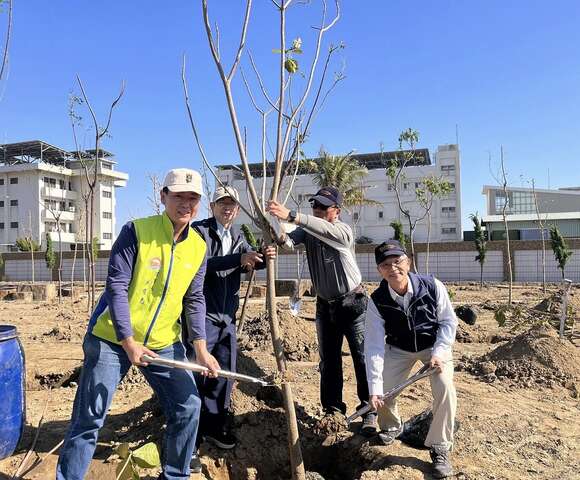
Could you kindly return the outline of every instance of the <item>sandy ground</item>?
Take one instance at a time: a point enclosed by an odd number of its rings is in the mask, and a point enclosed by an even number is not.
[[[494,311],[508,300],[505,285],[486,285],[483,290],[475,285],[452,285],[455,303],[475,305],[478,313],[477,324],[470,326],[461,322],[455,349],[459,428],[452,457],[457,479],[580,479],[580,343],[559,342],[552,327],[536,328],[531,325],[557,314],[549,304],[546,312],[531,309],[556,291],[554,286],[546,297],[536,285],[524,285],[514,289],[514,302],[521,312],[501,329],[494,318]],[[324,419],[318,401],[318,371],[313,299],[304,298],[299,318],[289,315],[286,298],[280,298],[279,307],[306,468],[327,480],[430,479],[430,464],[428,450],[413,448],[399,441],[389,447],[380,446],[375,438],[369,439],[358,435],[359,422],[347,427],[341,419]],[[46,411],[33,458],[42,458],[63,438],[70,416],[82,354],[81,344],[87,321],[85,301],[66,298],[62,303],[0,302],[0,322],[17,325],[26,354],[27,390],[27,428],[15,455],[0,462],[0,479],[11,478],[31,444],[45,405]],[[280,394],[276,388],[261,388],[239,383],[234,392],[232,422],[240,441],[235,449],[225,453],[207,445],[202,446],[203,473],[191,478],[226,479],[284,479],[290,477],[284,412],[280,405]],[[130,442],[133,447],[161,437],[163,419],[149,388],[138,371],[132,371],[119,388],[101,436],[87,479],[114,479],[117,460],[113,454],[114,442]],[[258,376],[270,376],[276,369],[262,299],[251,299],[245,337],[240,342],[239,371]],[[431,399],[428,381],[421,381],[404,391],[398,404],[405,419],[428,409]],[[344,351],[345,395],[351,413],[356,405],[354,374],[346,346]],[[54,478],[56,456],[52,454],[22,478],[42,480]],[[158,470],[141,470],[141,478],[157,479]],[[580,292],[575,290],[572,302],[577,316]]]

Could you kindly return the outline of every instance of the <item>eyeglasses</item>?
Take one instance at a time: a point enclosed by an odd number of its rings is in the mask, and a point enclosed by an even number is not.
[[[379,268],[386,269],[384,270],[391,268],[398,268],[402,267],[406,259],[405,257],[401,257],[397,260],[392,262],[383,262],[379,264]]]
[[[336,205],[328,206],[322,204],[317,201],[313,201],[312,204],[312,209],[318,209],[326,211],[327,210],[330,208],[332,208],[336,207]]]

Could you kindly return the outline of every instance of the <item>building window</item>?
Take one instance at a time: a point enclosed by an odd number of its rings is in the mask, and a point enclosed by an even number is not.
[[[383,211],[379,211],[378,213],[378,217],[379,219],[383,219],[384,217],[384,213]]]
[[[421,182],[415,182],[415,188],[417,189],[421,187]]]
[[[5,226],[4,222],[0,222],[0,229],[4,229],[5,227]]]
[[[60,181],[59,179],[59,188],[63,190],[67,189],[66,188],[66,184],[65,181],[61,179]]]
[[[14,178],[10,178],[10,184],[18,184],[18,177],[12,177]]]
[[[4,179],[2,179],[4,178],[0,179],[0,186],[4,185]]]
[[[10,204],[11,208],[13,206],[18,206],[18,201],[17,199],[14,199],[10,200]]]
[[[394,187],[393,186],[392,184],[388,184],[387,186],[387,190],[390,191],[392,191]]]
[[[56,179],[54,178],[48,177],[44,177],[43,179],[46,186],[51,187],[56,187]]]
[[[110,212],[102,212],[102,215],[104,219],[112,219],[112,213]]]
[[[441,172],[443,173],[447,173],[449,174],[455,172],[455,165],[442,165],[441,168]]]
[[[4,201],[2,201],[4,200],[0,201],[0,208],[3,207],[4,207]]]
[[[102,196],[105,198],[112,198],[112,192],[107,190],[103,190],[102,192]]]
[[[408,189],[409,183],[405,183],[407,182],[403,183],[403,189],[406,190]]]
[[[18,222],[11,222],[10,225],[11,228],[16,229],[18,228]]]
[[[112,239],[112,234],[110,233],[103,233],[103,239],[108,240]]]
[[[68,190],[72,191],[72,182],[69,181],[68,184]]]
[[[455,234],[456,232],[456,227],[444,227],[441,229],[441,233],[444,234]]]
[[[449,182],[450,189],[453,193],[455,190],[455,183],[453,182]]]
[[[443,207],[441,208],[442,216],[450,217],[454,217],[456,214],[456,207],[454,206],[449,206],[447,207]]]
[[[105,169],[111,170],[112,168],[112,164],[105,162],[101,162],[101,166],[104,170]]]
[[[66,202],[62,201],[60,202],[59,203],[59,207],[61,211],[65,211],[66,209]]]
[[[353,219],[354,221],[358,221],[359,219],[359,214],[358,212],[354,212],[353,215]]]

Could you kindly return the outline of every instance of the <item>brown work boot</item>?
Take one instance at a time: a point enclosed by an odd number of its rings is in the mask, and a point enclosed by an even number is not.
[[[432,460],[433,466],[433,476],[438,479],[446,478],[453,475],[453,469],[449,459],[450,450],[444,445],[432,445],[430,449],[430,455]]]

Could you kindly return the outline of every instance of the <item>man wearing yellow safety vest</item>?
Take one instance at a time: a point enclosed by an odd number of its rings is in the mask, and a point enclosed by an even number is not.
[[[70,426],[62,447],[57,468],[57,480],[82,480],[88,469],[95,449],[99,430],[102,426],[117,386],[132,364],[138,366],[159,399],[167,421],[162,454],[162,472],[159,479],[167,480],[188,479],[199,419],[200,401],[192,372],[142,362],[143,355],[186,361],[185,348],[181,342],[181,328],[187,328],[186,338],[194,345],[197,363],[209,367],[211,376],[215,376],[219,364],[207,350],[205,338],[205,300],[203,294],[203,283],[206,267],[206,244],[190,225],[198,210],[202,191],[201,177],[197,171],[182,168],[169,171],[165,178],[160,198],[165,208],[164,214],[135,220],[126,224],[112,247],[105,290],[92,314],[83,345],[85,357],[74,404]],[[186,325],[179,322],[183,311]]]

